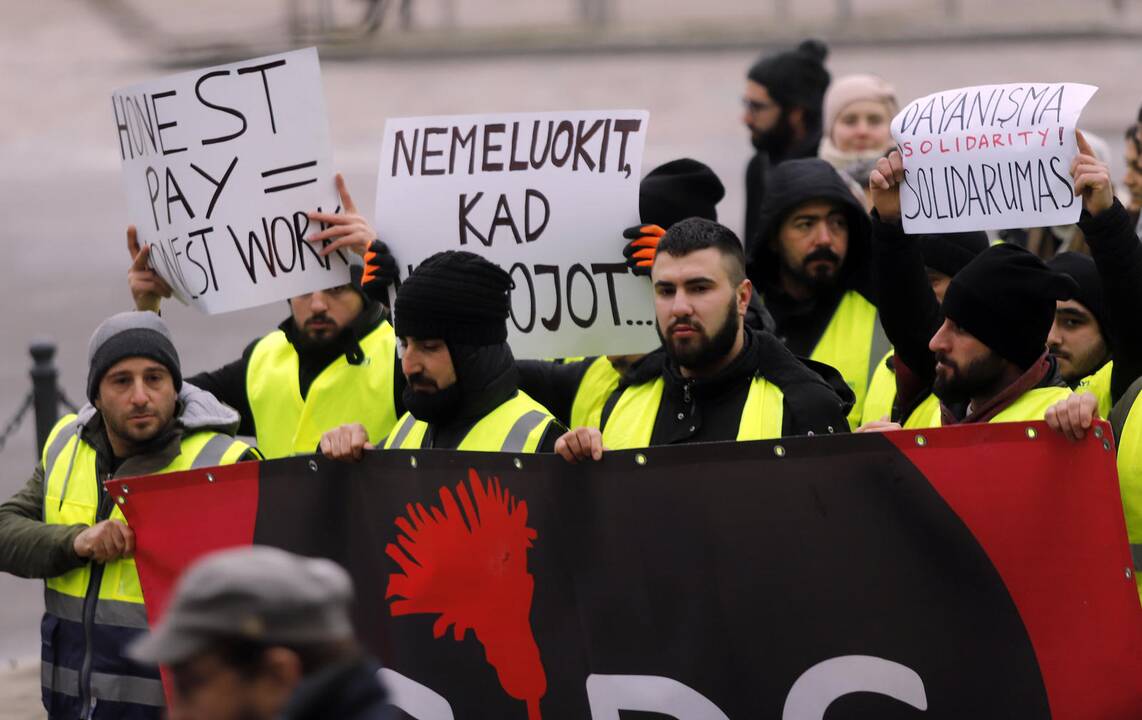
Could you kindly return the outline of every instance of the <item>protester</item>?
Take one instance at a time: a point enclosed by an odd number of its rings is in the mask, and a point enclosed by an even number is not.
[[[157,667],[126,660],[122,649],[148,626],[141,588],[134,561],[135,536],[100,480],[172,472],[258,458],[256,452],[233,437],[239,416],[211,395],[183,381],[178,355],[166,326],[154,312],[127,312],[110,317],[95,330],[88,348],[87,406],[59,420],[48,437],[39,463],[24,488],[0,507],[0,570],[24,577],[45,579],[45,614],[41,624],[43,702],[49,718],[160,718],[164,701]]]
[[[173,689],[172,720],[316,720],[323,717],[344,720],[379,720],[396,717],[378,677],[379,664],[365,653],[355,639],[349,608],[353,595],[352,581],[343,569],[329,560],[306,558],[271,547],[255,546],[219,551],[197,561],[180,577],[165,615],[151,634],[133,643],[128,652],[138,661],[169,666]]]
[[[760,229],[762,204],[769,187],[778,185],[769,176],[772,168],[785,160],[815,156],[821,140],[821,119],[822,99],[831,78],[823,64],[829,49],[820,40],[804,40],[796,49],[760,57],[749,70],[743,98],[744,110],[743,122],[749,130],[755,153],[747,166],[745,182],[746,195],[745,240],[747,248],[751,247]]]
[[[879,320],[870,268],[870,225],[868,215],[833,167],[823,160],[812,158],[786,161],[773,170],[771,190],[764,199],[757,240],[748,256],[747,274],[776,322],[775,334],[796,354],[836,367],[856,397],[848,422],[858,424],[871,375],[890,347]]]
[[[897,383],[910,383],[911,376],[900,357],[899,343],[918,342],[925,349],[932,333],[922,334],[918,341],[907,331],[912,311],[926,306],[914,296],[922,294],[921,301],[928,297],[921,288],[919,274],[902,271],[898,268],[918,267],[914,254],[919,251],[931,295],[940,304],[952,278],[976,256],[988,248],[988,238],[985,232],[924,234],[908,237],[883,231],[874,219],[873,267],[875,275],[884,279],[877,285],[877,295],[882,309],[880,314],[886,336],[894,346],[879,362],[871,380],[862,411],[861,425],[898,420],[900,416],[897,400]],[[914,276],[914,282],[903,282],[902,277]],[[903,331],[897,326],[904,323]]]
[[[552,452],[559,431],[551,413],[519,388],[518,373],[507,339],[511,279],[505,271],[480,256],[464,251],[445,251],[430,256],[400,285],[395,302],[395,329],[402,345],[401,366],[407,382],[402,401],[408,409],[383,444],[386,449],[429,448],[513,452]],[[374,447],[361,424],[349,424],[325,433],[319,447],[325,456],[341,460],[360,460],[364,450]]]
[[[824,96],[824,130],[817,156],[830,163],[842,176],[862,201],[866,209],[871,209],[871,196],[866,180],[876,161],[893,146],[891,122],[899,107],[893,87],[881,78],[873,75],[848,75],[833,81]]]
[[[716,204],[724,197],[724,187],[715,173],[705,164],[689,158],[680,158],[654,168],[640,181],[639,208],[641,224],[623,231],[629,241],[623,250],[633,274],[649,276],[658,244],[668,228],[689,216],[717,220]],[[635,354],[566,359],[561,362],[534,360],[517,361],[521,388],[551,411],[560,422],[569,427],[599,426],[603,405],[617,387],[623,372],[643,355]],[[757,303],[761,313],[768,317],[763,308]]]
[[[1077,134],[1079,150],[1070,169],[1077,191],[1083,198],[1083,210],[1078,224],[1087,238],[1096,260],[1073,253],[1063,253],[1047,263],[1051,269],[1068,275],[1077,282],[1075,298],[1057,302],[1055,316],[1047,343],[1062,377],[1072,389],[1095,391],[1104,415],[1132,378],[1142,373],[1142,340],[1130,327],[1142,307],[1142,293],[1135,279],[1142,273],[1142,248],[1131,230],[1124,208],[1114,199],[1107,165],[1098,161],[1081,133]],[[909,418],[923,402],[924,408],[915,417],[930,417],[937,400],[927,396],[933,377],[929,369],[933,362],[928,343],[943,321],[939,304],[925,284],[920,253],[898,222],[887,222],[884,217],[897,216],[899,194],[877,193],[878,210],[872,214],[875,242],[876,274],[880,279],[881,312],[886,330],[896,349],[897,363],[913,371],[897,378],[901,389],[900,413],[894,419]],[[890,155],[888,167],[898,162]],[[1117,362],[1109,362],[1112,349]]]
[[[705,219],[691,218],[673,225],[660,242],[652,270],[657,327],[663,346],[630,369],[602,411],[601,428],[579,427],[560,438],[555,450],[570,462],[600,457],[604,448],[619,449],[681,443],[763,439],[792,435],[825,434],[846,431],[845,413],[852,396],[844,399],[815,370],[828,375],[845,391],[834,370],[816,363],[809,368],[770,334],[747,327],[742,320],[753,288],[745,275],[741,244],[729,229]]]
[[[1142,111],[1141,109],[1139,122],[1128,128],[1125,134],[1124,159],[1126,168],[1123,183],[1127,193],[1126,200],[1126,206],[1136,233],[1142,235]]]
[[[195,375],[189,381],[212,393],[241,414],[240,435],[256,436],[259,447],[268,459],[314,452],[324,431],[350,421],[362,424],[374,441],[386,436],[402,411],[403,378],[397,368],[396,339],[383,306],[360,291],[360,280],[352,283],[289,298],[291,315],[272,332],[250,343],[239,358],[216,370]],[[365,218],[358,213],[342,177],[336,175],[343,211],[339,213],[308,213],[311,221],[330,225],[307,240],[323,244],[323,256],[344,249],[364,255],[373,243],[372,251],[384,247]],[[149,247],[138,248],[134,228],[128,228],[128,244],[134,261],[128,279],[137,309],[159,311],[161,299],[172,292],[155,271],[148,269]],[[395,264],[372,270],[395,277]]]

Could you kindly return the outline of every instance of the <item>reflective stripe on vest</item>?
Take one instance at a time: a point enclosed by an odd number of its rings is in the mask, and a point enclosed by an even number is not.
[[[548,427],[555,418],[543,407],[520,389],[514,397],[506,401],[480,419],[467,433],[456,449],[467,451],[534,453]],[[416,419],[407,412],[398,423],[396,428],[386,441],[384,447],[388,449],[417,449],[421,447],[429,425]]]
[[[600,356],[593,361],[584,375],[577,389],[572,406],[570,419],[572,428],[585,427],[600,427],[603,408],[610,396],[618,386],[621,376],[606,356]]]
[[[161,705],[161,690],[156,669],[153,679],[136,677],[145,671],[124,656],[125,646],[147,628],[145,605],[134,559],[124,558],[99,566],[97,573],[92,562],[45,581],[45,615],[42,659],[58,672],[46,673],[47,679],[60,678],[67,667],[59,659],[86,656],[91,658],[90,698],[147,704],[157,696],[149,691],[134,695],[134,690],[158,687]],[[100,489],[96,472],[97,452],[80,437],[82,427],[72,414],[61,419],[50,434],[42,456],[44,475],[44,523],[60,525],[93,525],[99,519]],[[173,472],[187,469],[233,463],[250,448],[244,443],[212,431],[197,431],[183,437],[179,453],[161,472]],[[109,519],[127,522],[117,504],[112,506]],[[47,692],[67,692],[66,688],[44,685]],[[95,603],[85,616],[85,603]],[[73,623],[64,629],[60,622]],[[117,680],[127,674],[126,683]],[[88,629],[87,619],[95,626]]]
[[[876,307],[856,291],[849,290],[843,296],[822,336],[811,354],[811,359],[828,364],[838,370],[855,395],[855,402],[848,416],[850,426],[855,427],[859,424],[868,387],[878,362],[889,349],[890,345],[880,323]]]
[[[342,354],[313,379],[304,400],[301,396],[298,353],[280,329],[259,340],[250,357],[246,376],[247,396],[254,419],[259,449],[267,459],[315,452],[323,432],[347,423],[362,423],[366,429],[371,442],[378,442],[389,434],[397,419],[394,403],[394,364],[396,341],[392,326],[387,322],[383,322],[359,342],[365,357],[361,364],[351,365]]]
[[[890,421],[896,397],[896,378],[893,369],[889,367],[889,360],[894,356],[894,351],[890,349],[882,358],[873,373],[864,402],[860,425],[879,420],[887,416]]]
[[[1111,416],[1116,426],[1117,450],[1117,465],[1126,527],[1135,569],[1135,578],[1141,603],[1142,601],[1142,526],[1142,400],[1142,378],[1138,378],[1130,387],[1114,408]]]
[[[1088,392],[1094,394],[1098,402],[1098,409],[1100,418],[1108,418],[1112,408],[1111,383],[1113,368],[1113,360],[1105,364],[1096,372],[1081,379],[1074,389],[1075,393]]]
[[[1047,409],[1054,403],[1071,395],[1073,391],[1064,387],[1031,388],[991,419],[988,423],[999,423],[1043,420]],[[910,416],[903,425],[904,429],[922,429],[942,426],[940,403],[933,394],[928,397]]]
[[[665,386],[663,378],[659,377],[653,381],[625,388],[612,410],[603,429],[603,443],[606,448],[614,450],[649,447]],[[776,438],[781,436],[783,419],[783,392],[763,377],[754,377],[743,408],[736,440],[744,441]]]
[[[96,700],[146,705],[160,707],[165,704],[161,680],[122,675],[111,675],[92,672],[90,682],[92,695]],[[79,672],[72,669],[56,666],[41,660],[41,685],[55,692],[74,697],[79,696]]]

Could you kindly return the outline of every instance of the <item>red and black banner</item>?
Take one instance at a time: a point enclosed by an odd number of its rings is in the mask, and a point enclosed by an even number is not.
[[[1109,432],[1072,445],[1035,423],[608,452],[602,462],[570,465],[557,457],[432,451],[383,451],[353,465],[306,457],[111,482],[138,540],[137,560],[152,622],[163,613],[174,579],[189,562],[208,550],[249,542],[336,560],[350,571],[358,587],[355,620],[362,641],[382,662],[403,717],[608,720],[780,718],[784,720],[1020,718],[1142,719],[1142,616],[1131,568]]]

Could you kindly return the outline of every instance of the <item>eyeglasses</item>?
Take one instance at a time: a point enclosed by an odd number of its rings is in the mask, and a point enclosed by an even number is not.
[[[745,110],[752,115],[755,115],[775,107],[777,106],[773,103],[753,100],[752,99],[743,97],[741,101]]]

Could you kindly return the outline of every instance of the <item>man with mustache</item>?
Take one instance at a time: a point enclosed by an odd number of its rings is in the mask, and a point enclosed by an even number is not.
[[[103,480],[186,470],[257,459],[257,453],[233,437],[239,416],[209,394],[182,381],[179,359],[164,322],[151,312],[126,312],[107,319],[96,330],[89,345],[88,405],[60,420],[49,435],[40,461],[26,487],[0,507],[0,571],[45,580],[45,613],[41,625],[43,702],[49,718],[162,718],[164,697],[157,666],[133,662],[124,656],[125,647],[147,628],[147,616],[135,563],[135,536],[103,485]]]
[[[775,333],[794,354],[836,367],[857,398],[848,418],[851,425],[859,423],[870,378],[890,346],[880,324],[870,273],[870,224],[868,215],[835,169],[822,159],[808,158],[786,161],[771,171],[772,184],[762,203],[759,232],[746,251],[748,276],[776,323]]]
[[[407,384],[402,397],[407,410],[384,443],[384,449],[429,448],[526,453],[553,451],[559,426],[550,412],[519,388],[519,375],[507,340],[511,279],[506,271],[480,256],[464,251],[447,251],[434,254],[418,266],[398,290],[394,309],[396,334],[402,346],[401,365]],[[325,433],[319,447],[325,456],[340,460],[360,460],[365,450],[375,447],[359,424],[349,424]]]
[[[804,40],[796,49],[760,57],[749,70],[743,97],[743,122],[749,131],[751,142],[756,152],[747,166],[745,182],[746,194],[745,240],[747,247],[752,247],[761,225],[760,213],[764,197],[775,182],[769,176],[773,168],[786,160],[816,156],[822,134],[822,107],[824,95],[830,82],[830,76],[823,64],[829,50],[820,40]]]
[[[851,396],[843,400],[819,372],[839,380],[831,368],[799,360],[770,333],[748,327],[743,320],[753,287],[746,277],[741,243],[729,229],[706,219],[692,218],[673,224],[660,241],[650,274],[655,294],[656,321],[662,346],[629,370],[602,410],[601,428],[579,427],[560,438],[555,448],[568,462],[600,458],[604,449],[620,449],[684,443],[763,439],[794,435],[845,432],[845,416]]]
[[[1091,248],[1093,258],[1073,253],[1060,254],[1047,263],[1049,268],[1075,281],[1074,297],[1057,301],[1046,343],[1062,379],[1073,389],[1095,393],[1102,416],[1142,371],[1142,340],[1130,325],[1142,309],[1142,291],[1136,279],[1142,270],[1142,248],[1131,228],[1127,212],[1114,197],[1108,167],[1096,159],[1081,132],[1077,134],[1078,153],[1070,165],[1077,195],[1082,196],[1083,210],[1078,223]],[[928,344],[944,320],[939,303],[924,283],[924,262],[915,238],[904,234],[900,221],[899,186],[904,173],[901,154],[894,152],[879,162],[870,179],[874,203],[873,224],[883,318],[898,355],[908,370],[901,384],[897,418],[904,420],[904,427],[922,427],[933,419],[937,400],[927,395],[934,379],[935,358]],[[1012,324],[1023,324],[1024,320],[1012,319]],[[1114,362],[1108,361],[1113,348]]]
[[[384,307],[361,291],[360,266],[352,266],[354,280],[348,284],[289,298],[290,316],[273,331],[247,345],[240,358],[216,370],[197,374],[189,379],[241,413],[240,435],[256,436],[258,446],[268,459],[315,452],[323,432],[347,422],[361,423],[374,442],[386,437],[404,408],[401,400],[404,379],[398,368],[395,337]],[[372,267],[372,274],[395,279],[397,265],[366,219],[358,213],[341,175],[335,176],[343,210],[339,213],[309,213],[309,220],[329,226],[306,239],[321,244],[323,256],[342,249],[388,261]],[[134,262],[127,276],[137,309],[158,312],[162,297],[169,297],[172,291],[148,265],[149,247],[139,249],[133,227],[128,229],[128,243]]]

